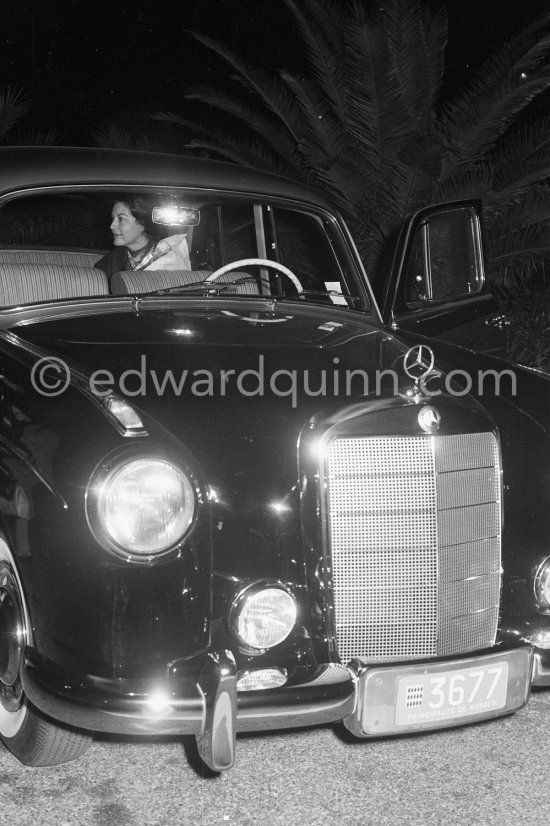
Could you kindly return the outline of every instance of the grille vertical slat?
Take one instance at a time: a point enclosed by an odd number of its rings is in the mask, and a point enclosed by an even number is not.
[[[344,663],[357,656],[376,662],[398,659],[411,659],[465,652],[492,645],[496,632],[500,585],[500,519],[498,446],[492,433],[435,437],[355,437],[334,439],[328,450],[328,503],[336,634],[341,658]]]

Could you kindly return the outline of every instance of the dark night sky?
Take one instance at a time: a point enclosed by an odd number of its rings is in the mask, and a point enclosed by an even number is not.
[[[191,81],[214,76],[219,69],[211,56],[184,31],[195,30],[210,33],[234,49],[273,67],[295,65],[299,62],[282,0],[97,0],[93,3],[77,0],[0,0],[0,86],[10,83],[24,86],[34,101],[32,119],[36,125],[58,127],[67,142],[86,142],[88,135],[104,121],[123,115],[129,123],[139,123],[140,113],[168,109],[185,112],[183,97]],[[457,71],[471,72],[487,50],[514,32],[523,21],[534,18],[548,8],[548,0],[447,0],[450,22],[449,64]]]

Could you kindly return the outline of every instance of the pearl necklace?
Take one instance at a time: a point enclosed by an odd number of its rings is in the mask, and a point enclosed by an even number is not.
[[[150,250],[150,242],[147,245],[136,252],[136,255],[132,255],[129,249],[127,249],[127,255],[130,266],[132,270],[135,270],[137,266],[141,263]]]

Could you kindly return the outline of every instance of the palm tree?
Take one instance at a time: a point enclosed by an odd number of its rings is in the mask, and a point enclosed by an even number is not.
[[[42,129],[26,125],[21,126],[20,122],[31,109],[32,104],[30,99],[22,88],[11,86],[0,87],[0,145],[51,145],[59,143],[60,136],[56,129]]]
[[[225,83],[196,85],[186,97],[198,101],[199,116],[186,119],[172,112],[157,117],[185,126],[195,136],[186,146],[239,163],[283,173],[325,193],[346,215],[367,267],[374,268],[383,247],[407,214],[430,202],[473,196],[483,198],[487,206],[489,251],[495,283],[510,287],[538,270],[550,250],[542,232],[550,217],[550,116],[533,117],[533,103],[542,100],[550,85],[550,13],[530,24],[486,60],[472,78],[461,79],[458,94],[444,72],[449,23],[444,5],[433,11],[423,0],[390,0],[369,4],[364,0],[283,0],[294,24],[306,65],[304,71],[268,70],[234,54],[222,44],[200,34],[195,37],[232,70]]]
[[[93,145],[103,148],[109,148],[127,150],[152,150],[154,148],[146,135],[136,136],[133,131],[129,130],[116,121],[108,121],[95,130],[92,135],[92,139]]]

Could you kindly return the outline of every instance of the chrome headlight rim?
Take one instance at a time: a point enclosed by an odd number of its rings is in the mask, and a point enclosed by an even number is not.
[[[538,607],[546,613],[550,612],[550,556],[546,556],[541,561],[536,568],[533,578],[533,591],[535,600]],[[545,589],[548,591],[548,597],[544,596]]]
[[[116,450],[101,460],[90,475],[85,496],[85,507],[88,526],[93,536],[103,549],[124,562],[142,565],[148,565],[173,558],[180,553],[182,544],[190,536],[197,522],[200,506],[205,498],[196,474],[186,459],[178,454],[159,449],[138,450],[129,447]],[[187,481],[192,499],[191,517],[181,534],[164,547],[158,550],[146,552],[135,551],[119,542],[109,533],[102,515],[103,495],[107,485],[127,467],[140,462],[161,463],[170,466],[177,474],[181,474]]]
[[[243,651],[250,655],[260,655],[272,650],[287,641],[296,625],[298,617],[298,605],[294,595],[288,586],[278,580],[261,580],[247,585],[234,597],[229,613],[229,624],[230,630],[239,643]],[[286,634],[279,640],[270,645],[260,647],[251,644],[241,633],[239,629],[239,620],[242,616],[243,608],[247,601],[262,593],[270,590],[279,591],[286,595],[292,602],[294,609],[294,619]]]

